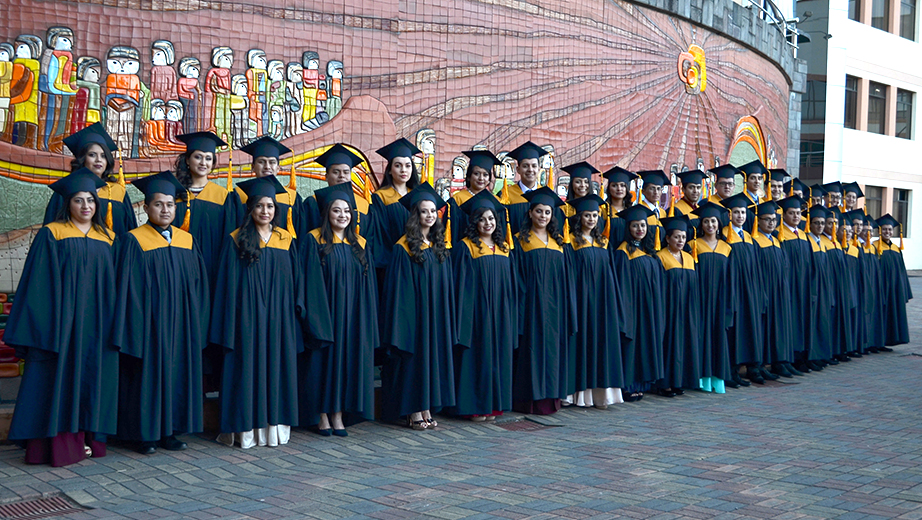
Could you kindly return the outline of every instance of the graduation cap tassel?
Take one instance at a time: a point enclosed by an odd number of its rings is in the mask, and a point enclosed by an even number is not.
[[[548,168],[546,186],[554,190],[554,175],[553,168],[552,166]]]
[[[654,247],[657,252],[661,249],[660,244],[661,237],[660,236],[660,232],[661,226],[657,226],[655,236],[655,242]]]
[[[696,264],[698,261],[697,236],[697,229],[693,227],[693,240],[691,246],[692,252],[692,256]]]
[[[508,205],[510,203],[509,199],[508,190],[508,181],[504,176],[503,181],[503,185],[501,193],[502,200],[501,201],[504,205]],[[508,214],[508,209],[507,212]]]
[[[123,188],[126,187],[125,177],[124,173],[123,164],[122,152],[120,148],[118,148],[117,151],[119,163],[119,169],[118,182]]]
[[[188,189],[187,191],[186,202],[186,209],[181,228],[184,231],[189,231],[191,215],[192,196]]]
[[[902,251],[903,251],[904,247],[903,242],[903,233],[901,228],[900,233],[900,241],[899,250]]]
[[[812,199],[813,201],[812,192],[812,187],[808,187],[808,196],[807,205],[808,209],[812,208]]]
[[[288,188],[292,190],[297,191],[297,178],[295,170],[294,161],[293,157],[292,160],[290,172],[290,176]]]
[[[671,189],[667,192],[669,193],[670,204],[668,213],[668,217],[670,218],[674,218],[675,216],[675,198],[674,194]]]
[[[106,188],[107,190],[107,206],[105,220],[105,225],[109,230],[114,230],[113,213],[111,198],[111,186],[107,184]]]
[[[451,223],[450,210],[448,213],[448,218],[446,219],[445,232],[445,245],[446,249],[452,249],[451,232]]]
[[[610,207],[609,203],[604,205],[605,211],[605,221],[603,222],[604,226],[602,233],[603,238],[607,241],[610,240]]]
[[[293,221],[293,209],[290,205],[287,211],[286,223],[286,227],[289,233],[291,234],[292,238],[296,239],[297,237],[294,226]]]
[[[359,235],[360,233],[360,214],[356,208],[356,234]]]
[[[568,244],[571,243],[570,235],[570,231],[569,218],[564,218],[565,223],[564,224],[563,235],[564,243]]]
[[[514,249],[514,243],[512,234],[508,208],[506,208],[506,238],[507,246],[510,251]]]
[[[232,192],[234,188],[233,187],[233,146],[229,146],[229,162],[227,174],[226,185],[227,192]]]

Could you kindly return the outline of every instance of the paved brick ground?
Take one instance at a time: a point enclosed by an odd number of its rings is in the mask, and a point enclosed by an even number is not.
[[[295,431],[290,444],[282,448],[228,449],[205,438],[189,437],[190,450],[144,457],[115,447],[108,457],[60,469],[22,464],[22,451],[12,446],[0,446],[0,503],[61,493],[92,509],[69,518],[367,518],[390,519],[427,517],[451,520],[466,518],[654,518],[658,519],[817,518],[863,519],[886,518],[922,519],[922,401],[919,397],[922,351],[922,301],[911,302],[910,318],[914,343],[889,354],[873,355],[783,384],[729,391],[723,396],[695,393],[670,400],[651,396],[638,403],[619,405],[606,411],[566,409],[546,421],[557,426],[531,431],[511,431],[492,425],[440,419],[440,430],[424,433],[373,422],[353,427],[347,439],[330,439]],[[922,295],[922,278],[912,278],[915,294]]]

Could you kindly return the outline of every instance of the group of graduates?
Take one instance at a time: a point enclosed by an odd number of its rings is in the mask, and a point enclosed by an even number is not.
[[[714,392],[807,373],[909,341],[905,306],[911,296],[900,247],[893,239],[899,224],[889,214],[875,220],[858,208],[859,186],[836,183],[811,187],[759,163],[680,173],[682,198],[663,194],[671,179],[660,170],[633,173],[617,166],[606,172],[603,196],[591,193],[595,168],[584,161],[564,168],[571,177],[566,203],[548,187],[538,186],[539,160],[547,151],[529,141],[510,152],[520,179],[491,194],[499,161],[489,150],[470,150],[465,188],[446,201],[420,179],[412,158],[421,152],[404,138],[376,151],[388,161],[380,188],[369,196],[357,196],[350,177],[362,158],[338,143],[315,160],[325,168],[328,186],[305,198],[278,181],[279,157],[291,150],[267,136],[240,149],[252,157],[253,179],[223,187],[209,180],[222,139],[206,131],[178,136],[188,146],[171,170],[133,181],[143,194],[148,223],[138,226],[122,177],[113,175],[113,141],[97,123],[64,140],[74,156],[71,174],[50,186],[55,191],[28,255],[4,338],[26,362],[9,438],[25,445],[27,462],[60,465],[105,455],[107,435],[135,443],[140,453],[187,448],[176,435],[203,431],[203,394],[219,391],[220,442],[245,448],[286,444],[292,426],[308,427],[323,436],[347,436],[346,425],[374,418],[374,366],[381,365],[381,418],[419,430],[437,428],[436,412],[487,422],[508,410],[547,415],[566,405],[599,407],[641,399],[648,390],[670,398],[692,389]],[[735,177],[742,172],[746,188],[735,195]],[[713,183],[717,193],[700,201],[707,183]]]

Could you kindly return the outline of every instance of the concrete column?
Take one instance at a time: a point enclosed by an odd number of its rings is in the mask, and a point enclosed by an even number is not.
[[[900,20],[901,0],[889,0],[889,32],[899,36],[900,28]]]
[[[871,24],[872,4],[873,0],[860,0],[858,21],[864,24],[869,25]]]
[[[885,187],[883,190],[881,208],[881,215],[892,214],[893,210],[893,201],[895,192],[893,187]]]
[[[867,78],[858,78],[857,104],[856,117],[857,122],[856,129],[862,131],[867,131],[868,123],[868,103],[869,81]]]
[[[891,136],[895,136],[896,119],[897,103],[896,88],[892,86],[888,86],[886,90],[886,106],[885,135]]]

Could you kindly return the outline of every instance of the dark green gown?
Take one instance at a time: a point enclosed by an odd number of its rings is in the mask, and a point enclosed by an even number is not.
[[[702,310],[700,331],[701,377],[712,377],[727,381],[732,376],[727,333],[727,329],[730,318],[730,308],[727,297],[727,269],[731,247],[720,239],[715,250],[711,250],[703,239],[696,239],[698,261],[696,268],[699,286],[699,297],[698,304]]]
[[[833,355],[832,319],[835,303],[828,255],[823,245],[817,243],[812,234],[807,234],[807,240],[812,249],[813,264],[814,268],[812,282],[816,296],[816,303],[809,311],[809,320],[813,337],[808,360],[830,360]]]
[[[518,334],[515,278],[509,253],[497,248],[475,245],[468,237],[453,245],[452,256],[456,294],[458,338],[454,354],[456,405],[452,410],[457,415],[488,415],[498,411],[507,411],[512,409],[512,364],[513,352],[517,346]]]
[[[112,238],[94,230],[85,235],[72,224],[53,222],[39,230],[29,249],[3,338],[4,342],[15,348],[17,357],[26,361],[9,433],[9,440],[53,438],[60,433],[93,432],[113,435],[116,431],[118,384],[118,355],[109,342],[112,315],[115,309],[115,272],[111,250]]]
[[[373,352],[379,343],[377,315],[377,294],[375,277],[370,256],[366,253],[367,267],[360,263],[348,242],[334,241],[331,252],[320,259],[321,246],[320,229],[309,232],[303,241],[303,268],[307,283],[307,301],[315,303],[309,313],[326,304],[331,319],[333,344],[319,343],[305,337],[307,348],[299,357],[299,401],[301,426],[318,424],[320,413],[344,412],[351,423],[360,419],[374,419],[374,385]],[[359,236],[359,243],[364,249],[365,241]]]
[[[810,352],[814,336],[812,318],[812,310],[817,301],[816,286],[813,281],[814,270],[812,249],[806,235],[802,230],[798,230],[796,236],[783,222],[779,227],[778,237],[788,262],[788,269],[786,273],[788,292],[791,303],[792,329],[794,351],[795,357],[803,357]]]
[[[791,294],[787,287],[790,266],[778,240],[771,236],[767,237],[760,232],[752,237],[756,246],[757,269],[756,273],[758,284],[765,295],[766,305],[762,311],[761,318],[764,346],[762,362],[766,364],[789,363],[794,362],[793,319],[791,312]]]
[[[663,354],[663,344],[666,322],[664,298],[665,294],[664,272],[661,262],[656,256],[647,254],[638,248],[632,254],[628,249],[625,241],[614,253],[614,272],[621,285],[624,314],[624,322],[621,331],[622,354],[624,373],[624,386],[629,388],[657,381],[664,377]]]
[[[880,250],[879,256],[881,276],[881,299],[883,306],[883,319],[885,335],[885,346],[892,346],[905,344],[909,342],[909,336],[906,303],[913,298],[902,254],[897,244],[892,242],[886,244],[883,240],[879,240],[875,243]]]
[[[662,388],[678,389],[683,388],[699,388],[702,375],[701,366],[700,342],[701,310],[695,303],[699,300],[699,283],[694,261],[690,254],[682,252],[683,262],[679,263],[668,249],[663,249],[657,254],[664,268],[663,281],[665,285],[664,308],[666,327],[663,342],[663,359],[664,375],[659,383]]]
[[[175,227],[171,227],[172,239],[170,243],[149,223],[117,238],[115,245],[115,264],[120,274],[117,287],[117,301],[112,337],[112,344],[121,351],[120,368],[118,437],[124,439],[152,442],[175,434],[203,431],[202,351],[206,344],[209,315],[209,287],[205,265],[191,235]]]
[[[106,187],[100,188],[97,192],[100,202],[99,210],[105,221],[106,216],[111,204],[112,218],[112,229],[117,237],[137,227],[136,216],[131,202],[124,187],[115,182],[109,182]],[[47,225],[55,220],[64,203],[63,197],[54,192],[46,207],[43,224]]]
[[[728,330],[728,343],[732,365],[763,363],[763,326],[760,318],[766,307],[766,296],[759,286],[761,279],[757,269],[756,248],[748,232],[744,231],[742,239],[730,226],[726,226],[724,232],[732,249],[727,269],[728,283],[728,292],[726,296],[732,307],[732,315]]]
[[[385,420],[394,420],[418,411],[429,410],[433,413],[456,404],[452,346],[458,343],[451,258],[447,258],[440,263],[430,247],[426,247],[421,251],[422,263],[418,263],[411,258],[405,236],[394,246],[392,258],[381,289],[382,306],[379,313],[382,345],[387,351],[381,375],[382,387],[382,415]]]

